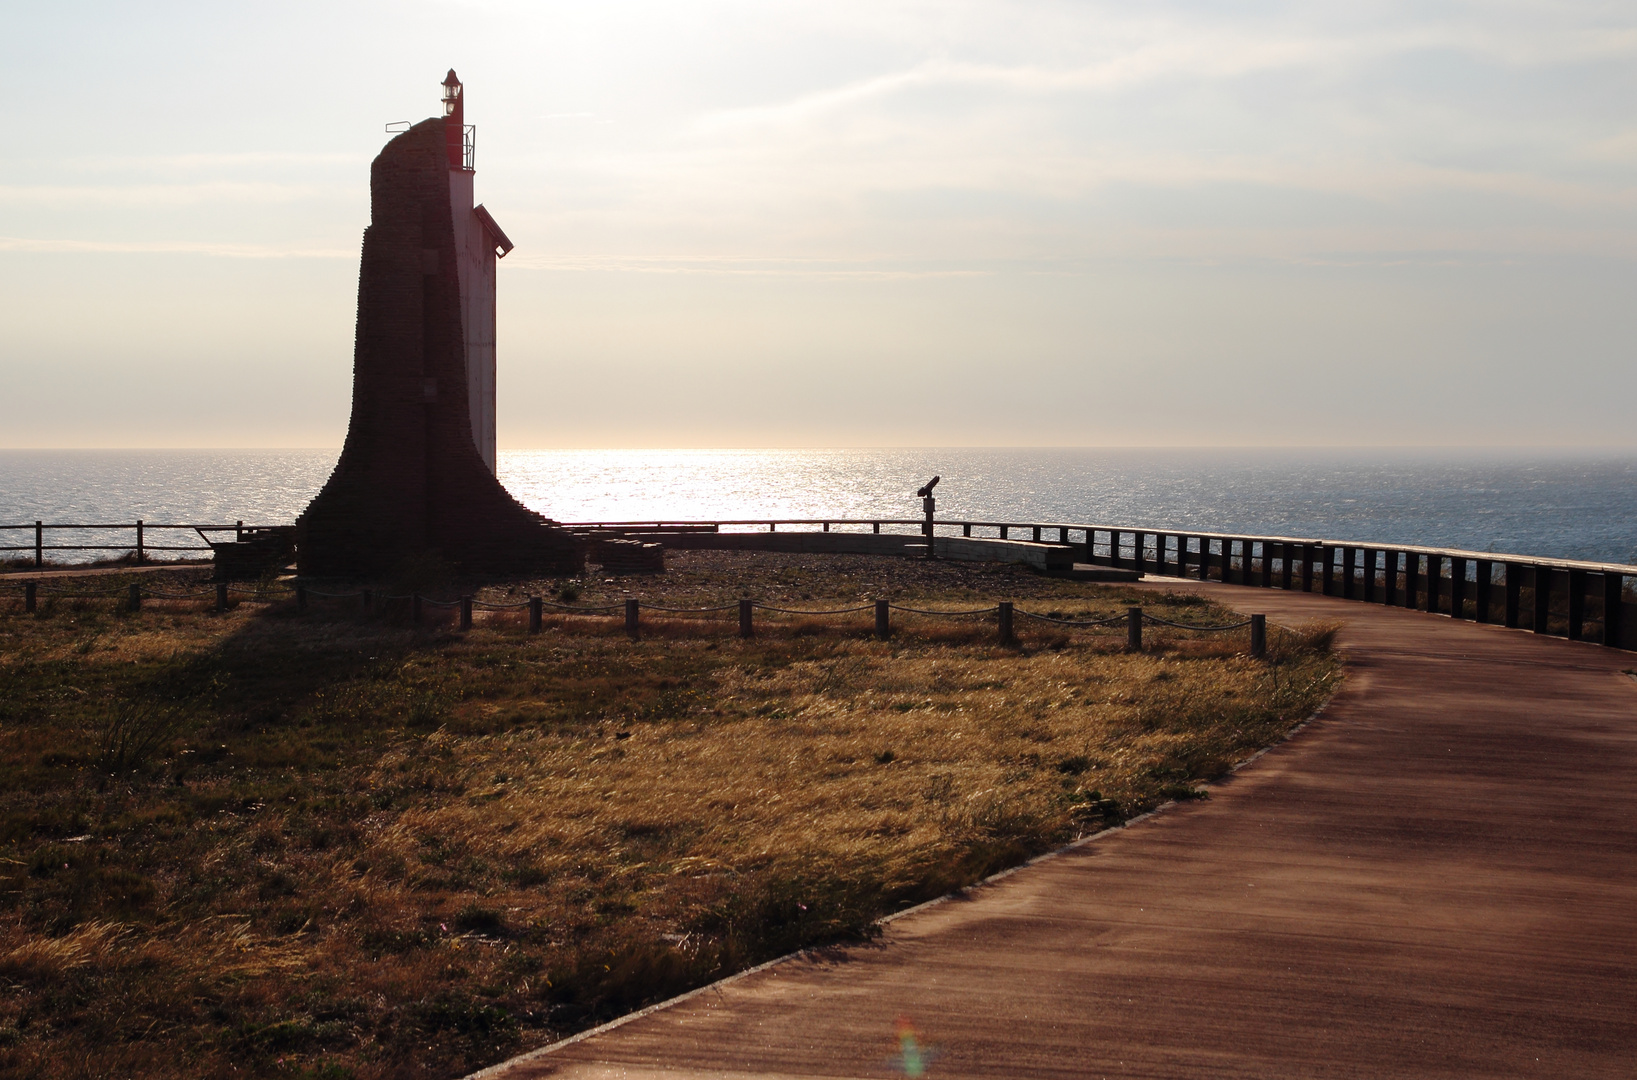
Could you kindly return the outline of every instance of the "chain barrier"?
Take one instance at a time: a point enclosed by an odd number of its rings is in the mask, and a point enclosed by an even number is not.
[[[657,605],[643,605],[641,610],[678,614],[703,614],[737,610],[738,604],[719,605],[721,606],[690,608],[669,607]]]
[[[1021,609],[1014,609],[1017,615],[1043,622],[1057,625],[1091,627],[1106,626],[1118,623],[1126,623],[1129,617],[1125,615],[1114,616],[1106,619],[1090,620],[1079,620],[1058,618],[1034,613]],[[1158,621],[1145,614],[1144,621]]]
[[[1217,626],[1206,626],[1174,622],[1156,617],[1145,613],[1143,617],[1144,621],[1175,628],[1193,631],[1208,632],[1227,631],[1241,628],[1252,625],[1252,619],[1247,619],[1239,622]]]
[[[829,610],[809,610],[781,608],[757,602],[753,604],[753,609],[785,614],[813,616],[820,615],[835,615],[855,613],[862,611],[873,610],[874,604],[869,604],[848,608]]]
[[[996,614],[999,610],[998,606],[981,609],[975,609],[967,611],[945,611],[913,608],[894,604],[888,604],[890,610],[929,616],[967,617]]]

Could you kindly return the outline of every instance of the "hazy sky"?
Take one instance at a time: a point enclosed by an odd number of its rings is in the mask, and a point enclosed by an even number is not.
[[[0,182],[0,446],[336,446],[348,419],[358,247],[368,216],[368,167],[389,122],[434,116],[444,70],[458,69],[477,131],[477,192],[518,246],[500,265],[500,443],[508,447],[1215,444],[1637,444],[1637,6],[1628,3],[890,3],[537,3],[25,4],[13,0],[0,39],[10,122]]]

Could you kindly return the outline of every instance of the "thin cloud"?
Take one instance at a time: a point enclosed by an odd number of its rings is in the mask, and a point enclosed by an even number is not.
[[[307,248],[289,248],[265,245],[179,241],[112,241],[28,238],[0,236],[0,251],[64,254],[180,254],[242,259],[355,259],[358,252],[339,249]]]

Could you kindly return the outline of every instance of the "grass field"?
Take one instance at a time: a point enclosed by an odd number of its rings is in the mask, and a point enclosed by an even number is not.
[[[193,603],[154,603],[132,616],[105,600],[47,600],[38,618],[0,602],[0,1025],[0,1070],[33,1077],[451,1077],[734,970],[811,943],[870,936],[875,919],[1199,788],[1312,713],[1338,678],[1325,629],[1275,633],[1268,663],[1244,657],[1244,636],[1151,632],[1146,653],[1125,654],[1123,632],[1081,632],[1021,621],[1016,645],[995,642],[992,622],[901,616],[891,642],[870,639],[868,616],[766,620],[747,642],[729,621],[673,620],[629,642],[611,621],[560,616],[530,637],[518,615],[491,616],[466,633],[350,609],[246,604],[221,616]],[[1078,616],[1120,612],[1134,593],[1036,577],[1020,570],[868,558],[690,553],[659,578],[512,583],[485,591],[493,599],[550,591],[593,605],[628,594],[679,606],[755,597],[822,607],[879,595],[935,607],[1014,598],[1022,609]],[[1228,621],[1197,597],[1136,598],[1177,621]]]

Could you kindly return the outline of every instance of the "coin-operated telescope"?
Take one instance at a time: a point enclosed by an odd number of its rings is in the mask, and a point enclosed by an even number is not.
[[[926,541],[926,559],[935,558],[933,532],[934,515],[936,504],[932,492],[940,480],[940,475],[936,475],[917,491],[916,495],[922,499],[925,517],[922,530]]]

